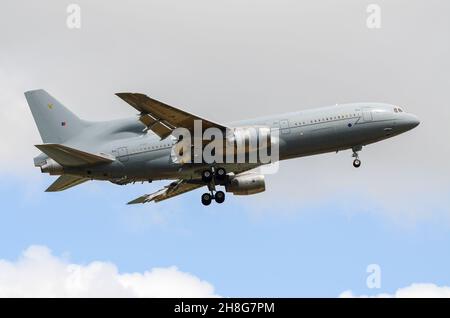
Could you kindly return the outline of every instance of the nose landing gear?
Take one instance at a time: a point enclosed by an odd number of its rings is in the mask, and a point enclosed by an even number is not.
[[[361,160],[359,158],[358,152],[362,150],[362,146],[357,146],[359,147],[353,147],[352,150],[353,152],[352,157],[355,158],[353,162],[353,166],[356,168],[359,168],[361,165]]]

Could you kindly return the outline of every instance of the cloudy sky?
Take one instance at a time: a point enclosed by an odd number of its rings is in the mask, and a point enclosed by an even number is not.
[[[272,296],[361,296],[390,295],[399,296],[428,295],[449,296],[450,276],[450,175],[449,158],[450,80],[450,3],[444,0],[346,1],[191,0],[131,1],[118,4],[105,1],[77,1],[81,8],[81,29],[69,29],[66,24],[68,1],[18,1],[3,1],[0,16],[0,100],[1,132],[0,163],[2,207],[0,211],[0,296]],[[124,206],[131,199],[162,187],[165,182],[120,187],[112,184],[91,182],[58,194],[42,192],[54,180],[33,167],[32,158],[40,152],[32,146],[41,141],[22,92],[38,88],[44,88],[84,119],[105,120],[135,115],[135,111],[113,94],[122,91],[141,92],[219,122],[224,122],[339,103],[370,101],[397,104],[420,117],[422,125],[406,134],[363,149],[361,169],[353,169],[350,151],[282,162],[280,172],[267,178],[267,192],[249,197],[228,197],[226,203],[205,208],[200,203],[201,190],[156,205]],[[381,29],[367,29],[367,5],[377,3],[381,9]],[[368,288],[366,268],[372,263],[380,267],[380,288]]]

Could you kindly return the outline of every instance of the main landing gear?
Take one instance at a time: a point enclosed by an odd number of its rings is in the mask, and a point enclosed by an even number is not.
[[[225,193],[222,191],[218,191],[216,192],[208,193],[204,193],[201,197],[201,201],[203,205],[207,206],[210,205],[213,199],[217,202],[215,203],[223,203],[225,200]]]
[[[208,193],[204,193],[201,197],[202,204],[206,206],[210,205],[212,200],[212,195]]]
[[[201,175],[202,179],[202,181],[206,183],[210,183],[211,182],[213,178],[213,174],[211,170],[204,170]]]
[[[226,170],[223,168],[216,168],[214,171],[207,169],[203,171],[202,170],[201,178],[202,176],[202,181],[206,183],[211,183],[213,180],[214,177],[218,182],[223,181],[226,177]]]
[[[219,204],[225,202],[225,193],[222,191],[216,191],[215,187],[216,183],[221,184],[226,178],[226,170],[223,168],[213,168],[213,170],[208,170],[210,169],[205,170],[201,173],[202,181],[207,184],[210,191],[210,193],[205,193],[201,196],[201,200],[202,204],[206,206],[210,205],[213,199]]]
[[[354,147],[352,148],[353,152],[352,157],[355,158],[353,162],[353,166],[356,168],[359,168],[361,165],[361,160],[359,158],[358,152],[362,150],[362,147],[360,146],[356,147]]]

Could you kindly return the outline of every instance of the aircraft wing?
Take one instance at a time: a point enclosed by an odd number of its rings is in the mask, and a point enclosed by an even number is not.
[[[147,126],[151,130],[157,134],[162,139],[163,139],[170,135],[175,128],[182,127],[194,132],[194,120],[201,120],[203,130],[211,127],[215,127],[225,131],[227,127],[205,119],[161,102],[139,93],[117,93],[116,95],[136,109],[141,113],[139,120]]]
[[[204,184],[199,184],[189,183],[184,180],[178,180],[161,189],[156,192],[151,194],[147,194],[137,198],[127,203],[128,204],[134,204],[151,202],[152,201],[157,202],[165,200],[184,193],[191,191],[204,186]]]
[[[62,175],[44,191],[49,192],[53,192],[62,191],[72,187],[80,184],[89,180],[88,178],[78,177],[79,176]]]

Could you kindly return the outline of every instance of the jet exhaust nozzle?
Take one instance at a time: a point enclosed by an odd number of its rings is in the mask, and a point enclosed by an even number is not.
[[[48,173],[51,175],[61,175],[63,172],[63,167],[55,161],[51,159],[47,159],[44,164],[40,166],[42,174],[43,173]]]

